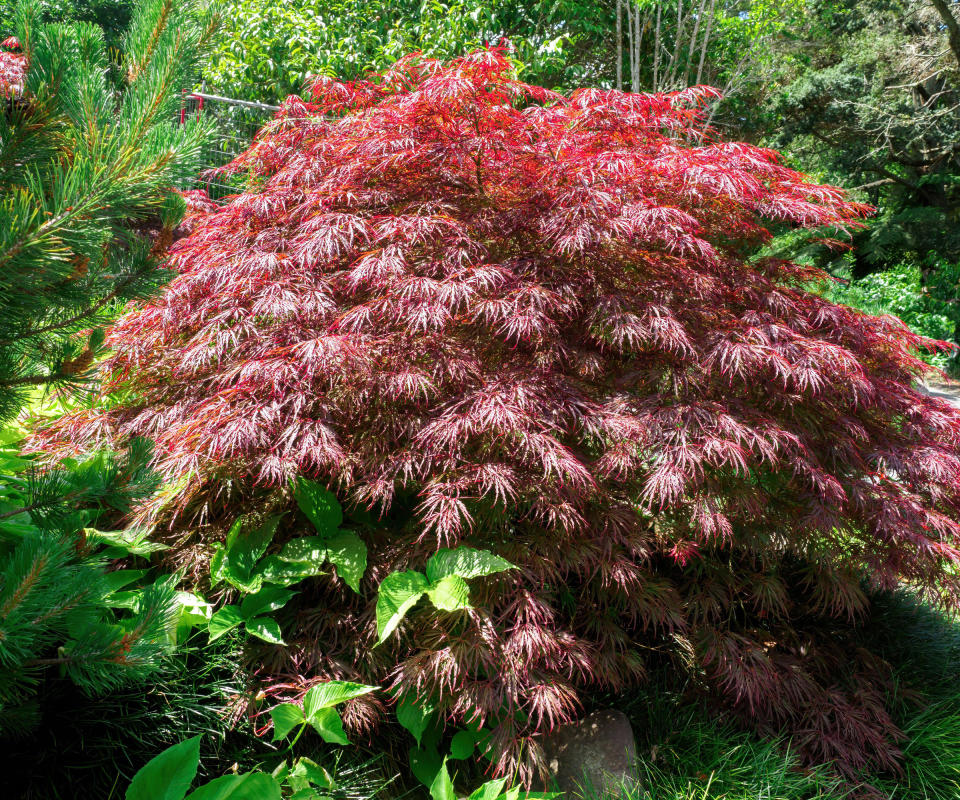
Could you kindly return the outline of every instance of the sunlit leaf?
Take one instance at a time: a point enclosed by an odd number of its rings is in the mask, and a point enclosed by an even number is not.
[[[397,627],[406,613],[422,596],[428,588],[428,581],[421,573],[413,571],[391,573],[380,584],[376,608],[378,643],[383,642]]]

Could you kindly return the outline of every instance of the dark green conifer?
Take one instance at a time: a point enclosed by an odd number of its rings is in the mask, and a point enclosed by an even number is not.
[[[216,28],[217,13],[193,0],[140,0],[136,5],[121,60],[110,62],[101,29],[89,23],[42,23],[39,2],[25,0],[16,7],[16,40],[7,40],[0,61],[0,319],[0,422],[11,423],[40,393],[76,388],[85,382],[103,347],[103,327],[122,306],[155,290],[167,276],[157,265],[185,206],[175,188],[196,175],[207,132],[200,124],[176,125],[182,90],[195,81],[198,60]],[[48,670],[56,669],[89,692],[103,691],[153,671],[162,655],[172,597],[170,581],[157,583],[123,602],[116,602],[117,580],[106,572],[103,552],[89,528],[121,519],[131,499],[155,488],[146,447],[137,443],[122,457],[106,454],[41,470],[8,447],[16,435],[8,433],[0,457],[0,733],[17,733],[35,717],[30,701]]]

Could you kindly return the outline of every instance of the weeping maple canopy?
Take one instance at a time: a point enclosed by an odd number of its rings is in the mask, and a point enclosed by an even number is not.
[[[178,275],[157,300],[130,310],[109,333],[102,391],[123,398],[108,409],[65,417],[38,444],[68,448],[144,435],[157,441],[158,467],[178,489],[161,500],[188,521],[199,508],[214,509],[225,480],[252,493],[302,474],[333,486],[343,500],[393,513],[391,525],[365,531],[371,561],[358,598],[330,592],[301,635],[330,647],[289,649],[276,669],[393,680],[398,691],[432,699],[443,716],[490,725],[498,772],[537,767],[539,733],[572,716],[597,687],[621,689],[641,679],[650,645],[658,642],[760,731],[794,733],[798,752],[853,774],[864,765],[895,766],[897,730],[883,706],[880,660],[850,653],[844,627],[869,607],[863,584],[886,589],[906,583],[945,604],[958,603],[960,419],[947,405],[917,392],[918,348],[932,346],[894,319],[869,317],[806,291],[824,272],[757,254],[771,224],[849,229],[868,211],[831,187],[812,184],[766,148],[716,141],[703,124],[705,106],[718,95],[705,86],[657,96],[583,89],[566,96],[520,83],[502,53],[486,50],[447,64],[412,56],[370,82],[316,81],[309,103],[293,96],[231,169],[251,173],[250,190],[198,219],[194,232],[170,251]],[[378,584],[392,569],[421,568],[432,551],[465,543],[493,551],[519,568],[479,581],[473,611],[447,613],[423,604],[376,651],[372,609]]]

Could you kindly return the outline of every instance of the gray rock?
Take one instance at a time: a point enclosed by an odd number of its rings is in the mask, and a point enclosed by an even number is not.
[[[598,710],[578,722],[559,727],[544,739],[544,751],[554,786],[549,788],[561,791],[569,798],[623,797],[630,788],[638,785],[637,755],[635,739],[631,725],[625,714],[615,710]]]

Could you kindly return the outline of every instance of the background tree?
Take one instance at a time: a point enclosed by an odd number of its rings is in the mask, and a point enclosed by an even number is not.
[[[197,62],[214,29],[216,16],[197,5],[177,0],[142,0],[124,40],[121,94],[112,89],[103,32],[91,23],[44,24],[41,5],[25,0],[16,8],[16,40],[5,42],[8,51],[0,56],[5,104],[0,122],[0,420],[8,423],[41,393],[82,385],[103,344],[102,326],[129,300],[152,293],[168,276],[157,266],[185,204],[173,188],[196,173],[205,133],[202,127],[173,125],[181,90],[195,79]],[[58,667],[84,689],[95,692],[141,677],[156,668],[164,647],[172,589],[158,585],[142,593],[132,615],[116,614],[109,599],[118,585],[105,573],[101,542],[88,526],[122,520],[131,501],[155,489],[148,447],[135,442],[127,455],[115,459],[106,454],[41,470],[8,451],[18,432],[5,431],[0,483],[0,731],[7,735],[21,733],[38,711],[33,699],[43,672]]]

